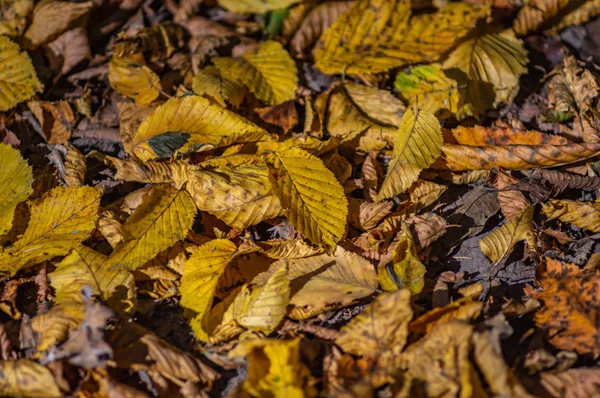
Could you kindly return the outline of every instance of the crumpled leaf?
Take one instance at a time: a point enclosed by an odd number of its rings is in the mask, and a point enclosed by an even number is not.
[[[247,51],[240,58],[220,57],[212,59],[220,73],[224,78],[236,81],[246,86],[257,98],[270,105],[275,105],[295,98],[298,81],[297,71],[295,63],[280,43],[275,41],[265,41],[252,50]]]
[[[394,142],[394,154],[388,166],[388,170],[379,192],[377,200],[381,200],[404,192],[418,179],[419,173],[433,163],[441,154],[440,149],[443,141],[439,122],[433,115],[416,108],[411,107],[404,114]]]
[[[173,98],[157,108],[153,112],[140,126],[137,132],[132,138],[132,148],[136,156],[142,160],[146,161],[160,157],[170,157],[176,152],[182,153],[225,146],[235,143],[244,142],[255,142],[269,137],[267,132],[244,118],[218,105],[212,103],[207,99],[197,96],[188,96],[179,98]]]
[[[241,104],[246,93],[246,88],[235,80],[224,78],[220,76],[217,69],[213,66],[208,66],[198,72],[194,77],[192,84],[192,89],[195,94],[209,98],[215,101],[221,106],[226,107],[228,103],[236,107]]]
[[[19,103],[32,97],[34,94],[43,90],[43,86],[38,79],[37,75],[30,58],[25,52],[21,52],[19,46],[4,35],[0,35],[0,111],[5,111],[10,109]]]
[[[62,394],[54,377],[50,370],[34,361],[27,359],[20,359],[15,361],[0,361],[0,371],[3,376],[0,385],[0,394],[4,396],[15,396],[48,398],[61,396]]]
[[[533,225],[533,207],[529,206],[521,211],[520,213],[500,227],[496,229],[486,236],[480,241],[480,246],[482,251],[495,266],[510,252],[519,241],[524,240],[531,242]]]
[[[503,216],[509,221],[518,216],[520,212],[530,205],[529,201],[527,200],[522,192],[514,186],[519,181],[507,173],[501,171],[497,174],[494,186],[498,189],[497,194]]]
[[[549,33],[554,33],[571,26],[582,25],[586,22],[590,20],[599,14],[600,8],[597,0],[592,0],[590,1],[586,1],[581,5],[567,14],[556,25],[551,28]]]
[[[597,323],[598,296],[599,277],[598,272],[590,270],[581,270],[572,264],[563,264],[555,260],[547,259],[546,272],[540,282],[543,290],[537,291],[531,287],[525,288],[525,293],[533,298],[541,301],[544,305],[535,313],[535,321],[546,333],[548,340],[556,347],[565,350],[573,350],[582,355],[590,354],[597,358],[600,354],[600,334]]]
[[[7,234],[12,227],[15,214],[15,210],[18,204],[26,200],[32,193],[33,174],[31,166],[22,158],[20,152],[8,145],[0,144],[0,169],[2,172],[0,175],[0,184],[3,188],[0,192],[0,235]]]
[[[572,116],[578,114],[583,114],[593,107],[592,102],[598,95],[599,91],[599,87],[595,78],[589,70],[581,68],[575,58],[571,56],[564,59],[563,64],[557,68],[557,72],[549,83],[548,104],[548,108],[555,112]]]
[[[61,75],[65,75],[81,62],[92,57],[86,29],[84,26],[79,26],[65,32],[56,39],[48,44],[47,49],[53,70],[59,71]]]
[[[181,284],[179,289],[181,293],[181,304],[184,309],[189,312],[190,323],[194,332],[194,336],[201,341],[207,341],[213,330],[207,330],[206,319],[212,305],[215,292],[220,277],[238,248],[231,241],[224,239],[216,239],[194,249],[190,257],[185,264],[185,269],[181,279]]]
[[[85,177],[87,169],[87,162],[85,156],[76,148],[70,144],[66,144],[67,152],[64,163],[64,180],[67,186],[80,186],[84,184]]]
[[[420,293],[424,286],[424,277],[426,269],[418,257],[414,237],[408,228],[408,224],[403,223],[401,232],[398,235],[398,241],[395,247],[392,258],[392,264],[385,267],[379,267],[379,281],[383,289],[387,291],[393,291],[402,288],[406,288],[414,294]]]
[[[49,143],[54,144],[66,144],[71,137],[71,133],[77,120],[72,108],[70,104],[66,101],[58,101],[54,102],[42,101],[29,101],[28,106],[37,118],[43,133]]]
[[[542,211],[550,220],[558,218],[560,221],[570,223],[580,228],[595,232],[600,232],[600,202],[580,202],[569,200],[551,200],[543,205]]]
[[[436,60],[453,45],[455,41],[467,33],[482,14],[480,10],[465,3],[451,3],[432,14],[424,14],[411,17],[410,3],[405,0],[359,0],[346,12],[339,17],[325,32],[318,43],[315,54],[315,66],[324,73],[331,74],[344,72],[349,74],[362,73],[377,73],[402,65]]]
[[[393,85],[408,102],[410,106],[416,107],[425,112],[434,114],[441,110],[445,110],[451,113],[457,113],[460,97],[459,99],[458,83],[445,75],[439,64],[431,64],[412,68],[409,73],[404,72],[397,74]]]
[[[109,268],[133,270],[140,267],[160,253],[180,240],[184,239],[191,227],[196,213],[196,207],[187,191],[177,189],[170,185],[155,185],[143,198],[143,202],[134,211],[122,227],[125,240],[116,247],[103,266]]]
[[[17,37],[22,35],[27,25],[27,20],[33,9],[34,5],[34,0],[6,0],[1,7],[1,12],[3,17],[0,23],[0,35],[5,35],[11,37]]]
[[[135,54],[122,57],[113,56],[109,63],[109,80],[112,87],[118,92],[124,96],[134,99],[137,104],[148,104],[152,102],[159,96],[162,89],[162,85],[159,76],[147,66],[144,57],[140,54]]]
[[[80,2],[76,2],[56,0],[41,0],[34,8],[32,21],[24,35],[26,48],[34,50],[41,45],[52,41],[62,34],[76,25],[84,15],[86,15],[94,6],[93,1]]]
[[[526,72],[527,54],[522,41],[516,38],[512,30],[507,30],[500,33],[487,33],[461,43],[448,57],[443,63],[443,68],[447,75],[456,81],[459,86],[466,87],[461,90],[461,100],[460,109],[457,115],[459,119],[468,116],[478,117],[488,109],[502,103],[511,103],[518,89],[519,77]]]
[[[150,57],[149,59],[155,61],[160,61],[169,58],[177,49],[182,48],[185,44],[184,38],[186,33],[184,29],[177,24],[170,21],[167,21],[150,27],[144,28],[131,37],[118,37],[113,46],[113,54],[117,57],[124,58],[136,54],[144,54]]]
[[[314,243],[331,247],[335,247],[337,241],[344,236],[346,229],[346,219],[348,211],[348,203],[342,187],[331,172],[324,166],[321,160],[299,148],[294,148],[276,152],[270,157],[270,177],[273,188],[287,212],[287,217],[297,230]]]
[[[281,340],[271,339],[259,340],[255,339],[242,342],[227,355],[231,358],[242,357],[248,358],[248,374],[243,384],[244,391],[253,396],[269,396],[274,398],[303,397],[315,396],[316,392],[311,384],[313,382],[310,370],[300,359],[300,338],[290,340]]]
[[[287,8],[289,6],[298,0],[218,0],[219,4],[230,11],[238,13],[246,13],[263,14],[269,11]]]
[[[407,289],[400,289],[391,293],[383,293],[357,316],[341,329],[340,333],[334,342],[346,352],[356,355],[362,355],[377,358],[382,362],[387,362],[383,357],[398,355],[405,346],[408,335],[408,326],[413,314],[411,306],[411,292]]]
[[[569,0],[529,0],[519,11],[513,23],[513,28],[516,33],[520,35],[524,35],[530,32],[538,30],[544,23],[554,17],[570,4]]]
[[[31,216],[25,233],[10,247],[0,253],[0,272],[14,274],[20,270],[56,256],[65,255],[87,237],[95,227],[95,221],[98,215],[98,209],[101,193],[100,189],[84,186],[82,187],[58,187],[48,192],[41,198],[31,203]]]
[[[133,150],[132,145],[132,138],[137,131],[142,122],[153,112],[156,106],[150,105],[143,105],[127,102],[119,102],[117,105],[119,111],[120,133],[124,149],[126,153],[132,153]]]

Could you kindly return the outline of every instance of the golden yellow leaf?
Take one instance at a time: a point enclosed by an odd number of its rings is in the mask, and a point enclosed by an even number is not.
[[[121,221],[120,219],[113,211],[103,210],[101,215],[97,222],[97,227],[100,232],[108,242],[113,249],[118,245],[123,242],[124,238]]]
[[[542,211],[550,220],[558,218],[560,221],[570,223],[580,228],[595,232],[600,232],[600,202],[580,202],[569,200],[551,200],[543,205]]]
[[[32,20],[24,36],[27,49],[35,49],[41,45],[52,41],[78,23],[84,15],[88,13],[94,6],[93,1],[77,2],[54,0],[41,0],[34,8]]]
[[[496,229],[486,236],[480,241],[480,246],[482,251],[494,265],[497,265],[514,247],[519,241],[524,240],[530,242],[532,238],[533,218],[533,206],[529,206],[521,211],[518,215],[500,227]]]
[[[51,371],[47,368],[34,361],[26,359],[20,359],[15,361],[0,361],[0,372],[3,376],[0,385],[0,395],[5,396],[12,396],[44,398],[58,397],[63,395],[60,390],[56,381]]]
[[[399,288],[405,288],[409,290],[414,294],[420,293],[424,286],[424,277],[426,269],[419,259],[417,254],[417,250],[414,238],[406,223],[403,223],[401,232],[398,235],[399,240],[395,247],[392,258],[392,264],[379,268],[379,281],[383,289],[387,291],[393,291]]]
[[[123,225],[122,229],[125,240],[118,245],[106,261],[103,267],[133,270],[143,265],[161,252],[174,244],[178,241],[184,239],[192,226],[196,210],[193,200],[185,190],[180,190],[170,185],[155,185],[143,198],[143,202],[134,211]]]
[[[365,115],[370,119],[377,121],[380,125],[389,126],[399,126],[402,120],[402,116],[406,108],[402,102],[388,91],[350,82],[343,83],[343,88],[354,105]]]
[[[527,54],[522,41],[516,38],[512,30],[507,30],[500,33],[488,33],[482,32],[477,36],[460,44],[448,57],[442,64],[446,74],[457,82],[459,86],[464,87],[460,92],[462,101],[457,116],[461,118],[468,116],[478,117],[488,109],[501,103],[510,103],[518,90],[519,84],[519,77],[526,72]]]
[[[18,204],[26,200],[33,192],[32,186],[33,180],[32,168],[21,156],[19,151],[6,144],[0,144],[0,169],[2,172],[0,175],[0,185],[3,189],[0,192],[0,235],[7,234],[12,227],[16,208]]]
[[[442,160],[431,167],[456,171],[489,170],[496,167],[508,170],[529,169],[541,167],[548,167],[567,164],[586,159],[596,155],[600,152],[600,143],[570,143],[566,145],[543,144],[539,145],[503,145],[478,146],[443,144],[442,149]]]
[[[238,13],[246,13],[263,14],[273,10],[285,9],[292,4],[297,2],[297,0],[218,0],[219,4],[230,11]]]
[[[335,247],[337,241],[344,237],[346,229],[346,219],[348,211],[348,203],[343,189],[331,171],[326,168],[321,160],[299,148],[294,148],[274,153],[270,158],[271,165],[270,176],[273,187],[283,206],[287,211],[287,217],[297,230],[314,243],[331,247]]]
[[[305,319],[330,310],[347,306],[359,299],[368,296],[378,289],[377,274],[373,265],[366,259],[357,254],[348,251],[338,246],[334,254],[324,254],[303,258],[285,258],[277,262],[287,264],[289,268],[289,276],[293,294],[289,303],[295,307],[289,316],[295,319]]]
[[[244,118],[218,105],[211,103],[208,99],[197,96],[188,96],[179,98],[173,98],[157,108],[140,126],[137,132],[132,139],[132,148],[136,156],[145,162],[158,157],[170,157],[176,152],[183,153],[226,146],[235,143],[254,142],[270,138],[267,132]]]
[[[228,339],[234,337],[228,331],[233,325],[247,329],[268,334],[275,330],[286,314],[290,293],[290,283],[288,279],[288,269],[287,264],[274,265],[270,274],[265,273],[259,274],[251,284],[246,284],[224,314],[222,322],[211,338],[211,342],[219,341],[224,334]]]
[[[410,106],[417,107],[425,112],[434,114],[441,110],[455,114],[458,110],[459,100],[458,83],[445,75],[439,64],[431,64],[412,68],[409,72],[404,72],[397,74],[393,85],[408,102]]]
[[[84,182],[87,169],[87,162],[85,156],[76,148],[73,145],[66,143],[67,152],[64,163],[64,180],[67,186],[81,186]]]
[[[220,277],[238,248],[230,241],[226,239],[217,239],[195,248],[191,252],[191,257],[185,262],[185,269],[181,279],[180,291],[181,295],[181,304],[190,319],[190,323],[194,332],[194,336],[201,341],[208,341],[209,335],[212,331],[205,329],[205,320],[212,306],[214,296]]]
[[[271,152],[280,151],[296,147],[304,150],[314,155],[318,156],[334,149],[342,142],[336,136],[323,141],[317,138],[306,136],[301,137],[293,137],[280,141],[264,141],[256,143],[257,150],[257,154],[267,154]]]
[[[192,84],[192,89],[195,94],[209,98],[216,102],[223,107],[228,103],[236,107],[238,107],[242,102],[246,93],[246,88],[235,80],[220,77],[218,70],[213,66],[208,66],[198,72],[194,77]]]
[[[408,335],[408,325],[414,315],[411,306],[411,292],[407,289],[400,289],[391,293],[383,293],[357,316],[341,329],[335,343],[347,353],[375,357],[386,355],[398,355],[406,343]]]
[[[242,387],[244,391],[252,396],[268,396],[274,398],[299,398],[316,396],[311,373],[305,364],[300,361],[300,337],[293,340],[257,339],[243,341],[227,354],[230,358],[243,357],[248,358],[248,373]]]
[[[9,248],[0,253],[0,272],[14,274],[20,270],[56,256],[65,255],[82,241],[87,238],[95,227],[95,221],[98,215],[98,209],[101,193],[99,189],[85,186],[81,187],[57,187],[48,192],[41,198],[31,203],[31,216],[25,233]]]
[[[271,258],[277,259],[288,258],[303,258],[323,253],[323,250],[317,247],[312,246],[302,240],[290,239],[274,239],[258,243],[262,249],[262,253]]]
[[[443,141],[439,122],[433,114],[411,107],[405,113],[395,139],[393,156],[388,166],[388,170],[377,197],[379,201],[404,192],[417,180],[421,171],[433,163],[440,155]]]
[[[137,131],[142,122],[153,112],[156,107],[155,104],[149,105],[144,105],[127,102],[119,102],[117,105],[119,111],[120,133],[124,148],[126,153],[131,154],[133,153],[132,142],[132,138]]]
[[[11,37],[16,37],[21,36],[27,26],[28,18],[32,11],[34,6],[34,0],[6,0],[2,6],[2,19],[0,22],[0,35],[5,35]]]
[[[268,176],[268,168],[263,164],[244,164],[234,167],[221,166],[211,170],[197,170],[189,169],[183,180],[175,178],[176,185],[187,183],[186,188],[194,200],[199,210],[208,212],[214,215],[233,228],[239,231],[268,219],[276,217],[283,213],[279,199],[274,194]]]
[[[481,10],[463,3],[451,3],[433,14],[427,14],[411,17],[410,2],[406,0],[359,0],[347,12],[343,14],[326,30],[318,44],[315,54],[315,66],[326,74],[343,73],[377,73],[406,64],[433,61],[443,55],[455,42],[472,28],[479,17],[483,16]]]
[[[112,87],[118,92],[124,96],[134,99],[137,104],[148,104],[155,100],[160,94],[162,87],[159,76],[147,66],[142,54],[134,54],[123,57],[119,57],[113,56],[109,63],[109,80]]]
[[[246,52],[240,58],[224,57],[213,58],[214,63],[224,78],[237,81],[246,86],[257,98],[270,105],[276,105],[295,98],[298,81],[296,65],[287,52],[279,42],[273,41],[265,41],[253,49]]]
[[[19,46],[4,35],[0,35],[0,111],[5,111],[10,109],[19,103],[32,97],[34,94],[43,90],[43,86],[38,79],[37,75],[30,58],[25,52],[21,52]]]
[[[163,183],[178,182],[177,186],[182,186],[187,179],[187,171],[188,167],[186,163],[178,161],[170,162],[150,161],[142,163],[142,162],[133,158],[121,159],[109,156],[103,158],[105,163],[110,165],[116,169],[115,179],[124,181],[135,182],[150,183],[154,184]]]

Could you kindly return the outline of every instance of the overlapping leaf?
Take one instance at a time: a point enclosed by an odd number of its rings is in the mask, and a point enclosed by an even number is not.
[[[0,174],[0,185],[4,188],[0,193],[0,236],[8,233],[12,226],[16,208],[19,203],[25,201],[33,191],[32,187],[33,177],[31,168],[16,149],[4,144],[0,144],[0,170],[2,170],[2,174]]]
[[[123,57],[112,57],[109,63],[109,80],[113,88],[118,92],[127,97],[134,99],[137,104],[148,104],[155,100],[160,94],[162,87],[159,76],[147,66],[143,56],[140,54],[135,54]]]
[[[543,212],[550,220],[555,219],[575,225],[576,227],[588,230],[592,232],[600,232],[600,202],[580,202],[568,200],[551,200],[543,205]]]
[[[0,35],[0,111],[5,111],[11,108],[20,102],[27,100],[35,94],[43,89],[43,85],[39,81],[34,68],[28,55],[20,50],[19,46],[4,35]]]
[[[512,219],[492,232],[481,240],[480,245],[482,251],[495,266],[512,250],[519,241],[524,240],[531,242],[532,237],[533,219],[533,207],[530,206],[524,209]]]

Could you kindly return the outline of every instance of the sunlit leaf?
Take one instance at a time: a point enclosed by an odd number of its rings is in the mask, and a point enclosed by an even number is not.
[[[193,91],[198,95],[206,97],[215,101],[220,105],[224,107],[229,103],[234,106],[239,106],[242,102],[246,93],[245,87],[235,80],[224,78],[220,76],[217,69],[213,66],[209,66],[199,71],[194,77],[192,84]]]
[[[148,104],[155,100],[160,94],[162,87],[159,76],[147,66],[143,56],[139,53],[122,57],[113,56],[109,63],[109,80],[112,87],[118,92],[124,96],[134,99],[137,104]]]
[[[2,172],[0,175],[0,184],[3,188],[0,192],[0,236],[9,232],[12,226],[16,208],[19,203],[25,201],[33,191],[32,186],[33,178],[31,166],[21,157],[19,151],[8,145],[0,144],[0,169]]]
[[[414,238],[409,229],[407,224],[403,224],[401,233],[399,235],[399,239],[395,247],[392,257],[392,263],[385,267],[380,267],[379,272],[379,281],[383,289],[387,291],[392,291],[403,287],[415,294],[420,293],[424,286],[424,277],[426,269],[418,257],[417,250]]]
[[[269,11],[287,8],[289,6],[298,0],[218,0],[219,4],[228,10],[239,13],[250,13],[263,14]]]
[[[543,205],[543,212],[550,220],[555,219],[572,224],[579,228],[585,229],[594,232],[600,232],[600,202],[580,202],[569,200],[551,200]]]
[[[36,93],[42,91],[43,86],[39,81],[32,63],[28,55],[20,50],[19,46],[4,35],[0,35],[0,111],[6,111],[21,102],[29,99]]]
[[[480,242],[480,246],[482,251],[494,265],[497,265],[515,246],[519,241],[524,240],[531,241],[531,237],[533,225],[533,207],[530,206],[524,209],[512,219],[483,238]]]
[[[177,49],[182,48],[185,44],[184,38],[186,34],[185,30],[179,25],[170,21],[167,21],[150,27],[144,28],[131,37],[118,37],[113,46],[113,52],[116,57],[126,58],[135,54],[139,54],[143,53],[150,57],[151,60],[163,60],[169,58]]]

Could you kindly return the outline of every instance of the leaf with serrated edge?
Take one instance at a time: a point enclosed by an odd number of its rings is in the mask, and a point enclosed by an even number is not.
[[[314,243],[331,247],[335,247],[337,241],[344,237],[346,226],[346,219],[348,211],[348,203],[343,189],[331,171],[326,168],[320,159],[298,148],[292,148],[288,150],[275,152],[270,158],[270,176],[272,185],[284,208],[288,211],[287,215],[290,222],[295,226],[297,230]]]
[[[185,262],[185,269],[181,279],[181,284],[179,290],[181,294],[181,305],[191,318],[190,322],[196,338],[202,341],[208,341],[208,332],[204,330],[203,323],[211,308],[218,282],[226,267],[232,258],[237,249],[234,243],[226,239],[216,239],[191,250],[191,257]]]
[[[0,144],[0,169],[2,172],[0,175],[0,185],[3,189],[0,192],[0,236],[8,233],[12,226],[16,206],[21,202],[25,201],[33,191],[32,186],[33,180],[32,169],[21,156],[19,151],[8,145]]]
[[[267,132],[244,118],[202,97],[192,95],[179,98],[172,98],[156,109],[152,113],[140,126],[137,132],[132,138],[133,153],[144,162],[159,157],[170,157],[176,152],[184,153],[199,150],[205,147],[221,147],[235,143],[254,142],[270,138]]]
[[[116,267],[131,270],[138,268],[178,241],[184,239],[192,226],[196,212],[196,208],[190,195],[184,190],[179,190],[170,185],[156,185],[143,198],[143,202],[134,211],[122,227],[125,240],[117,246],[103,266],[108,267]]]
[[[212,99],[225,108],[228,102],[235,107],[239,106],[242,102],[246,93],[245,87],[236,81],[220,77],[217,69],[213,66],[209,66],[199,71],[194,77],[192,84],[192,90],[198,95]]]
[[[405,113],[395,139],[393,157],[390,162],[386,176],[378,195],[378,200],[382,200],[404,192],[417,180],[421,171],[433,163],[440,155],[443,141],[440,124],[435,115],[410,107]]]
[[[600,202],[578,202],[570,200],[551,200],[543,205],[542,211],[550,220],[558,218],[560,221],[572,224],[579,228],[585,229],[594,232],[600,232]]]
[[[482,251],[494,265],[497,265],[514,247],[520,240],[529,240],[533,226],[533,207],[529,206],[521,211],[518,215],[500,227],[496,229],[486,236],[480,241],[480,246]]]
[[[39,81],[32,63],[27,53],[21,51],[18,45],[5,36],[0,34],[0,111],[5,111],[10,109],[19,103],[32,97],[35,93],[39,92],[43,89],[43,85]]]
[[[275,41],[267,41],[258,45],[257,49],[249,50],[239,58],[225,57],[212,59],[223,77],[242,83],[259,99],[271,105],[275,105],[295,98],[298,81],[297,71],[295,63],[281,44]]]
[[[14,274],[19,270],[59,255],[65,255],[82,241],[87,238],[95,227],[95,222],[98,216],[98,209],[101,193],[99,189],[86,186],[82,187],[59,187],[52,190],[31,204],[31,217],[25,233],[9,248],[0,253],[0,272]]]

